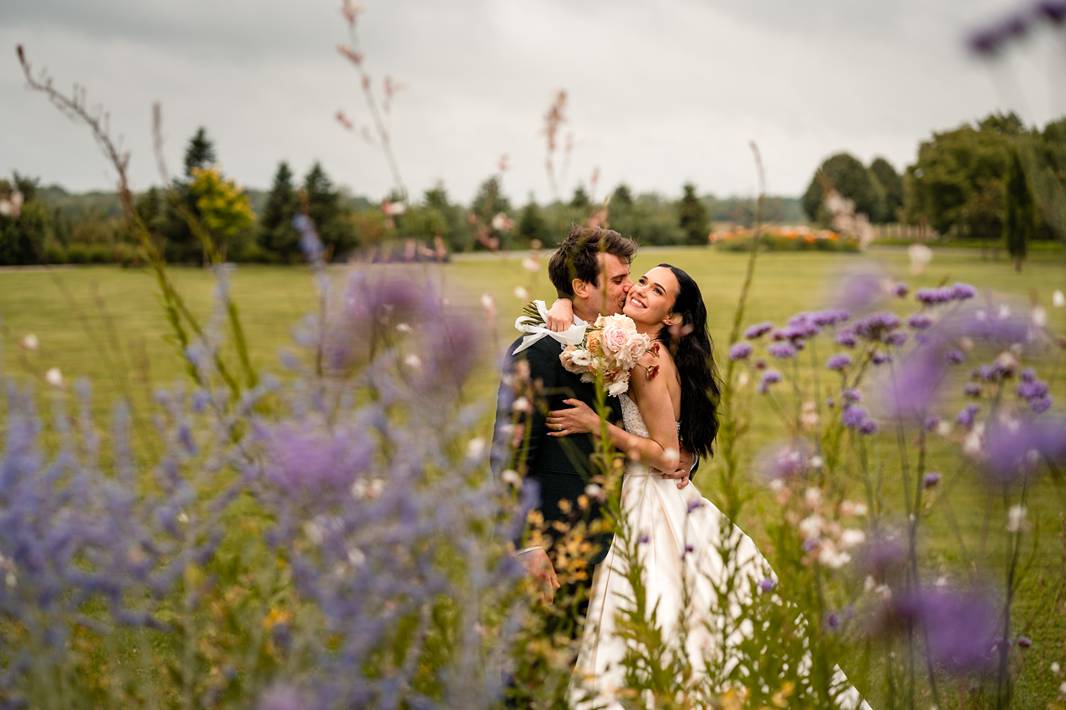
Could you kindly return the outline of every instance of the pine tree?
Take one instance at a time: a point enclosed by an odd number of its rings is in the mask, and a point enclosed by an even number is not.
[[[320,164],[317,160],[304,178],[303,188],[307,212],[315,224],[323,244],[334,254],[346,252],[355,246],[355,236],[340,201],[340,195]]]
[[[293,175],[287,163],[283,161],[279,165],[273,179],[273,183],[260,221],[259,244],[269,259],[280,261],[296,261],[300,258],[299,236],[293,225],[293,219],[299,208],[298,198],[293,185]]]
[[[684,193],[678,206],[679,220],[678,224],[685,235],[685,243],[695,245],[706,245],[708,240],[709,226],[706,208],[696,194],[694,184],[686,183],[683,187]]]
[[[216,163],[216,156],[213,144],[207,135],[204,127],[199,127],[187,146],[184,158],[185,177],[191,177],[194,169],[207,167]]]
[[[587,209],[591,204],[589,196],[585,190],[583,185],[578,185],[574,192],[573,196],[570,203],[570,207],[577,209]]]
[[[1007,249],[1014,262],[1016,271],[1020,272],[1027,252],[1027,243],[1034,236],[1036,225],[1034,203],[1018,151],[1013,149],[1007,178],[1004,228],[1004,232]]]
[[[526,241],[537,239],[544,243],[546,239],[548,231],[547,225],[532,194],[530,196],[520,215],[517,227],[517,233],[520,238]]]
[[[460,206],[450,202],[446,191],[442,183],[438,182],[434,187],[426,191],[424,195],[424,202],[427,208],[431,208],[444,216],[447,226],[442,236],[449,250],[456,252],[468,250],[472,245],[472,235],[464,212]]]
[[[882,212],[878,217],[878,222],[893,222],[897,220],[899,212],[903,204],[903,186],[901,177],[895,170],[891,163],[880,157],[873,160],[868,169],[882,189],[884,196]]]
[[[634,201],[630,189],[625,183],[621,183],[616,188],[613,193],[609,204],[612,209],[617,207],[624,208],[632,207]]]

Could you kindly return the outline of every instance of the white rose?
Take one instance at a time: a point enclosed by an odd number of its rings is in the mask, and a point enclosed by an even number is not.
[[[571,354],[571,361],[574,366],[580,368],[585,368],[591,365],[593,361],[591,353],[587,350],[577,348]]]
[[[628,376],[610,384],[607,389],[608,394],[612,396],[618,396],[628,391],[629,380]]]

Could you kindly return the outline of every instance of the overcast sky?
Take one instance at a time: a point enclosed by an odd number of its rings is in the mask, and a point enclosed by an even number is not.
[[[1066,67],[1065,36],[1039,32],[997,64],[976,61],[963,50],[966,32],[1019,6],[1014,0],[671,0],[662,2],[629,0],[365,0],[360,25],[368,70],[380,80],[388,73],[404,85],[391,110],[394,141],[403,179],[416,194],[442,179],[455,198],[467,200],[505,152],[511,156],[504,189],[520,203],[531,190],[541,200],[551,197],[544,168],[543,116],[556,89],[570,92],[566,130],[574,133],[575,146],[565,192],[600,168],[600,192],[624,180],[635,189],[677,194],[684,180],[715,194],[751,194],[756,184],[747,142],[756,140],[763,153],[771,193],[800,194],[821,158],[847,149],[866,161],[882,154],[900,169],[913,160],[919,140],[994,110],[1014,109],[1029,123],[1040,124],[1066,112],[1066,92],[1052,85]],[[150,105],[157,99],[164,105],[168,161],[178,168],[184,144],[198,125],[207,126],[224,171],[246,186],[267,187],[279,160],[287,160],[299,175],[318,159],[337,182],[358,193],[381,197],[391,184],[381,152],[340,127],[333,115],[342,108],[361,125],[368,121],[354,70],[334,49],[347,38],[338,0],[264,1],[234,0],[1,0],[0,16],[0,171],[15,170],[78,190],[111,188],[114,179],[85,129],[73,124],[24,86],[13,48],[21,41],[36,67],[46,67],[62,88],[78,81],[112,114],[112,124],[132,153],[131,170],[136,189],[158,181],[151,149]]]

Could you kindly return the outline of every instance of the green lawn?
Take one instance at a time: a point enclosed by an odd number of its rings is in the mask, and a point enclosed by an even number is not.
[[[96,412],[105,415],[115,395],[125,391],[141,401],[155,388],[184,377],[150,272],[104,267],[0,271],[0,326],[3,330],[3,371],[41,377],[50,366],[60,368],[67,382],[85,376],[93,382]],[[975,250],[940,250],[922,276],[910,277],[905,249],[885,249],[862,256],[813,253],[760,255],[745,322],[782,321],[795,312],[826,305],[837,277],[865,262],[876,262],[893,277],[907,280],[915,288],[956,281],[1042,303],[1047,309],[1051,328],[1066,333],[1066,309],[1051,307],[1052,290],[1066,288],[1066,260],[1060,253],[1036,253],[1019,275],[1005,260],[987,261]],[[1018,691],[1016,707],[1045,706],[1062,680],[1048,670],[1052,660],[1066,665],[1066,605],[1051,593],[1066,582],[1064,504],[1060,493],[1045,481],[1034,490],[1029,514],[1041,536],[1033,558],[1033,582],[1023,587],[1017,609],[1022,632],[1030,634],[1034,643],[1025,662],[1032,665]],[[514,338],[513,321],[522,304],[513,291],[519,285],[541,298],[550,294],[542,260],[540,274],[523,270],[520,254],[461,256],[447,266],[371,267],[401,269],[415,278],[429,278],[440,284],[454,304],[468,311],[471,318],[484,319],[480,298],[484,292],[493,296],[498,307],[487,342],[484,373],[471,388],[470,396],[491,405],[497,382],[490,357]],[[241,265],[233,275],[233,296],[239,305],[257,367],[276,370],[279,350],[290,344],[292,326],[314,307],[315,297],[307,269]],[[950,494],[934,501],[924,559],[931,574],[974,566],[985,558],[996,560],[1002,552],[995,545],[962,547],[955,542],[955,527],[968,540],[980,540],[985,529],[993,540],[1005,523],[992,518],[999,503],[965,473],[948,469],[943,446],[935,449],[929,469],[943,470]],[[702,287],[719,358],[724,357],[727,337],[748,256],[694,248],[647,248],[640,253],[633,269],[636,274],[663,260],[685,268]],[[173,269],[174,278],[194,311],[209,320],[214,276],[199,269]],[[744,486],[754,496],[739,522],[757,538],[775,505],[752,477]],[[758,402],[751,414],[753,428],[744,450],[746,458],[780,435],[780,428],[767,407]],[[886,507],[899,511],[901,502],[894,451],[877,449],[875,459],[884,469]],[[30,332],[41,342],[37,353],[26,352],[16,343]],[[1058,405],[1066,401],[1066,389],[1060,368],[1052,386]],[[700,479],[705,495],[716,497],[709,473]],[[819,343],[822,362],[833,351]],[[332,272],[340,280],[346,267],[337,267]]]

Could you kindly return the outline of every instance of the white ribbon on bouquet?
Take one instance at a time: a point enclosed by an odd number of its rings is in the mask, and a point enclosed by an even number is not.
[[[533,324],[528,321],[528,316],[521,316],[516,319],[515,327],[520,333],[527,333],[519,346],[514,350],[514,354],[520,353],[545,337],[550,337],[558,342],[563,346],[580,344],[584,337],[588,324],[574,314],[573,324],[567,330],[560,332],[554,332],[547,327],[548,310],[544,301],[537,300],[533,302],[541,318],[541,324]]]

